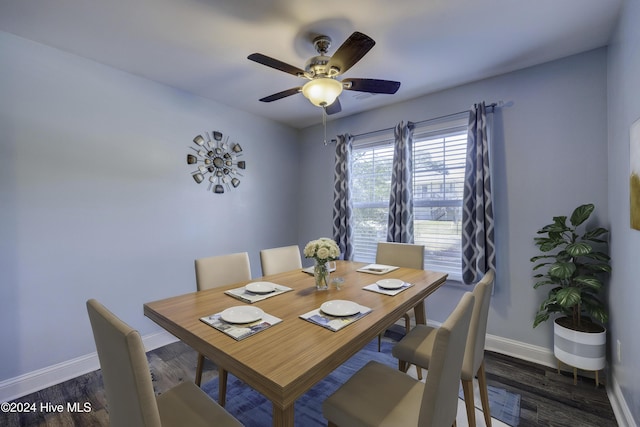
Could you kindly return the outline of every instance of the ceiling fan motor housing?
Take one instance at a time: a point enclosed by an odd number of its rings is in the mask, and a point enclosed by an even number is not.
[[[331,38],[325,35],[321,35],[314,38],[313,43],[314,46],[319,55],[309,59],[305,65],[305,73],[308,78],[312,79],[319,76],[326,77],[333,77],[339,74],[339,69],[331,67],[328,71],[326,66],[331,57],[326,55],[331,45]]]
[[[338,69],[332,67],[331,69],[327,70],[327,64],[331,57],[323,55],[318,55],[320,56],[315,56],[309,59],[305,65],[305,76],[310,79],[318,77],[331,77],[335,76],[339,73]]]

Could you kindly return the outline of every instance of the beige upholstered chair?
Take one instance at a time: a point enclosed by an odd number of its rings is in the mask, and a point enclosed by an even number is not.
[[[475,300],[468,337],[467,338],[461,376],[469,426],[476,427],[475,416],[473,386],[473,378],[477,375],[486,426],[491,427],[491,418],[488,400],[488,394],[484,366],[484,350],[489,306],[494,280],[494,271],[489,271],[475,287],[473,292]],[[393,348],[392,354],[399,359],[399,369],[406,372],[408,368],[407,362],[429,369],[429,376],[431,371],[428,363],[432,360],[431,345],[437,330],[423,325],[418,325]]]
[[[197,288],[200,291],[231,284],[251,280],[251,274],[249,257],[247,252],[208,257],[195,260],[195,268]],[[224,406],[226,397],[227,372],[219,367],[218,371],[219,377],[219,403]],[[199,353],[196,368],[195,383],[200,387],[204,362],[204,355]]]
[[[260,252],[260,257],[262,272],[265,276],[302,268],[302,264],[300,250],[298,245],[293,245],[291,246],[281,247],[262,250]]]
[[[388,426],[392,427],[425,426],[437,427],[455,425],[458,397],[459,381],[465,345],[473,306],[474,296],[467,291],[449,317],[438,330],[433,341],[432,366],[424,383],[385,365],[371,361],[355,374],[323,403],[323,415],[329,422],[329,426]]]
[[[381,264],[409,268],[420,269],[424,269],[424,245],[387,242],[378,242],[376,254],[376,263]],[[411,319],[409,314],[405,313],[403,316],[407,335],[411,328]],[[378,335],[378,351],[380,351],[381,339],[383,334]],[[421,373],[418,368],[418,374],[421,378]]]
[[[193,383],[183,382],[155,398],[151,377],[144,347],[139,333],[121,320],[93,298],[86,302],[102,372],[107,399],[110,425],[116,427],[219,426],[243,426],[241,424]]]
[[[195,264],[196,281],[198,290],[205,290],[238,282],[251,280],[251,274],[249,257],[247,252],[243,252],[196,259]]]

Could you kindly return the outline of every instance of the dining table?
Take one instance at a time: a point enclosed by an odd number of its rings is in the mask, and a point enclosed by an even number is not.
[[[326,290],[316,290],[314,276],[298,269],[216,288],[184,294],[144,304],[144,315],[212,361],[225,373],[219,391],[220,405],[225,405],[226,372],[230,372],[271,401],[273,410],[272,426],[294,427],[294,404],[298,398],[355,354],[409,311],[414,310],[416,324],[426,324],[424,300],[445,283],[448,274],[434,271],[406,268],[397,268],[384,274],[373,274],[362,272],[367,263],[348,261],[336,261],[336,270],[331,273],[331,286]],[[229,308],[246,305],[259,308],[269,315],[282,320],[246,338],[238,340],[204,322],[201,318],[220,313]],[[370,309],[367,314],[335,331],[306,320],[299,316],[319,308],[328,301],[349,301]],[[258,281],[267,282],[292,289],[250,304],[228,295],[230,291]],[[399,279],[410,286],[393,296],[366,289],[381,279]]]

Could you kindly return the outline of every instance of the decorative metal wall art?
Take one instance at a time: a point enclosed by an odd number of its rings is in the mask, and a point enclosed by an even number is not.
[[[190,165],[197,165],[197,170],[191,172],[192,176],[196,183],[200,184],[206,179],[209,183],[207,191],[211,191],[218,194],[224,193],[226,188],[227,190],[238,187],[240,183],[238,176],[243,177],[237,170],[246,168],[246,161],[237,159],[242,156],[242,147],[237,142],[229,142],[229,137],[224,135],[218,131],[212,131],[211,134],[205,131],[204,135],[198,135],[192,140],[198,147],[190,147],[196,154],[187,154],[187,163]]]

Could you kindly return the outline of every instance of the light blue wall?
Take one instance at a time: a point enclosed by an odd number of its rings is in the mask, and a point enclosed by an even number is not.
[[[609,108],[608,115],[609,133],[608,168],[609,212],[612,232],[611,247],[613,272],[611,277],[610,298],[610,309],[612,313],[610,325],[610,344],[612,356],[614,378],[621,390],[636,424],[640,424],[640,340],[638,330],[640,323],[640,311],[638,307],[640,300],[640,231],[630,229],[629,196],[629,142],[631,125],[640,118],[640,28],[640,2],[628,0],[624,4],[618,29],[609,47],[608,90]],[[617,357],[617,340],[621,342],[621,361]]]
[[[84,303],[89,298],[97,298],[143,334],[161,329],[142,315],[142,303],[195,290],[193,260],[199,257],[238,251],[250,252],[253,276],[261,276],[258,250],[297,242],[298,215],[290,206],[297,196],[299,146],[297,131],[275,123],[24,39],[0,32],[0,256],[0,381],[91,353],[95,350]],[[247,168],[239,187],[223,195],[208,193],[192,180],[186,158],[193,136],[211,130],[221,130],[243,146]]]
[[[489,317],[488,333],[504,338],[552,349],[552,325],[550,321],[533,330],[532,323],[536,309],[543,298],[544,290],[534,291],[530,259],[537,252],[532,239],[538,228],[550,223],[554,215],[569,215],[578,204],[595,202],[597,220],[607,227],[607,200],[606,49],[600,49],[575,56],[456,88],[344,119],[329,122],[328,134],[334,135],[346,132],[357,134],[393,126],[401,120],[419,121],[465,110],[478,101],[502,101],[509,104],[495,113],[495,135],[493,153],[497,256],[497,270],[496,288]],[[303,130],[302,179],[300,230],[300,244],[320,235],[331,235],[332,188],[326,182],[331,179],[334,146],[323,147],[322,127],[313,127]],[[443,322],[463,292],[459,287],[451,286],[440,290],[427,300],[427,314],[430,319]]]

